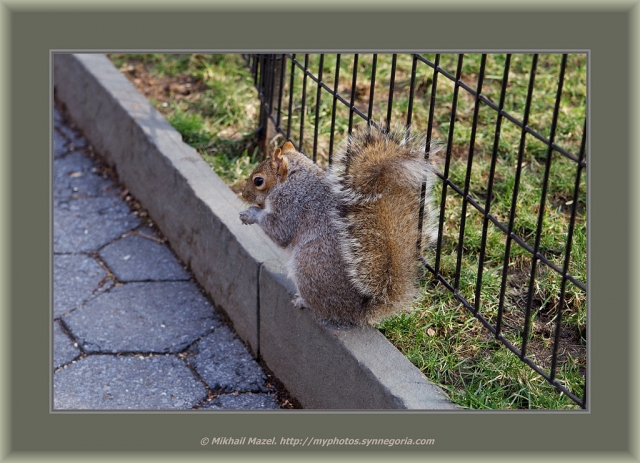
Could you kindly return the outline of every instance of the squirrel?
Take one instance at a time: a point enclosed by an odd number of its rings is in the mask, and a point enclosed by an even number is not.
[[[409,307],[418,293],[419,259],[426,246],[433,243],[435,232],[430,204],[434,170],[425,153],[425,135],[411,137],[407,127],[399,125],[389,130],[366,122],[342,143],[330,167],[325,170],[301,153],[288,141],[278,148],[255,168],[245,185],[242,196],[251,206],[239,214],[243,224],[258,224],[276,244],[289,251],[288,274],[298,290],[293,302],[296,308],[309,308],[319,320],[341,326],[373,325],[394,314]],[[426,224],[422,229],[421,245],[418,249],[420,194],[423,183],[426,187],[424,215]],[[430,147],[431,154],[439,148],[433,143]]]

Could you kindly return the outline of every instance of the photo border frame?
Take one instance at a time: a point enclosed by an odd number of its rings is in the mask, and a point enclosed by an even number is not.
[[[135,460],[192,452],[201,457],[254,455],[259,450],[261,460],[276,455],[275,449],[249,448],[201,448],[202,436],[296,437],[302,433],[319,437],[378,437],[384,429],[390,437],[435,438],[437,444],[417,453],[408,448],[374,449],[381,455],[460,458],[460,451],[482,451],[482,459],[497,449],[522,458],[548,458],[561,451],[563,461],[588,458],[596,450],[637,462],[638,451],[632,436],[637,434],[638,400],[631,393],[638,384],[637,308],[630,291],[638,273],[630,258],[640,256],[631,231],[637,229],[636,188],[631,180],[640,172],[630,149],[638,146],[638,91],[630,84],[637,81],[637,48],[638,4],[631,2],[602,5],[560,1],[506,11],[502,2],[466,3],[463,11],[446,12],[444,3],[402,2],[386,12],[387,6],[361,2],[339,5],[332,1],[313,12],[282,2],[263,12],[252,2],[221,3],[150,4],[142,0],[127,2],[86,6],[73,2],[46,8],[29,1],[0,3],[3,36],[0,84],[4,103],[0,118],[1,172],[0,278],[2,354],[0,455],[26,456],[49,461],[72,450],[106,458],[114,451],[136,451]],[[590,50],[589,149],[589,230],[590,380],[588,413],[556,412],[492,412],[348,411],[224,412],[217,413],[167,412],[49,413],[49,313],[51,277],[51,221],[50,210],[51,50],[123,51],[127,49],[241,51],[356,51],[423,50],[419,44],[428,43],[429,50]],[[313,455],[334,459],[337,453],[374,458],[353,448],[331,447]],[[293,456],[294,448],[281,455]]]

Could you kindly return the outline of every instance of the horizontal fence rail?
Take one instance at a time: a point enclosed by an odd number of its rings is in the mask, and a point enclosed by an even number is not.
[[[438,233],[434,251],[421,259],[433,279],[447,289],[495,338],[538,374],[582,408],[586,408],[586,171],[587,161],[586,56],[570,54],[383,54],[361,55],[262,54],[245,56],[261,100],[260,127],[266,147],[287,140],[319,164],[330,164],[337,145],[361,119],[386,126],[400,122],[415,132],[426,132],[425,156],[436,166],[440,181],[435,189]],[[579,380],[569,380],[560,373],[562,366],[579,370]],[[429,153],[432,139],[443,147],[443,155]],[[419,228],[427,214],[421,210]]]

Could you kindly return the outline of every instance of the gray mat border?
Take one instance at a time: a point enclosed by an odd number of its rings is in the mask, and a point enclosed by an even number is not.
[[[509,46],[524,48],[587,47],[595,52],[593,88],[606,91],[592,95],[596,111],[592,136],[594,153],[608,153],[594,172],[599,200],[593,202],[593,214],[615,221],[598,220],[590,230],[602,239],[592,249],[591,261],[598,263],[589,280],[595,284],[591,302],[602,313],[592,339],[597,343],[592,393],[595,407],[589,416],[570,419],[528,413],[463,416],[397,415],[356,413],[354,420],[333,414],[309,416],[302,420],[269,418],[266,422],[258,418],[227,415],[221,418],[229,431],[269,428],[282,435],[299,429],[330,430],[332,434],[348,435],[354,427],[372,432],[380,425],[403,432],[408,429],[438,429],[438,435],[453,436],[439,441],[438,449],[496,449],[494,443],[486,438],[499,428],[503,450],[516,452],[519,459],[601,460],[604,455],[618,461],[638,461],[627,452],[636,450],[638,399],[628,394],[637,384],[637,341],[630,335],[638,329],[638,317],[629,309],[636,306],[627,289],[637,278],[636,266],[631,267],[629,255],[637,255],[637,247],[629,247],[630,225],[637,225],[637,214],[630,209],[630,178],[638,173],[637,165],[629,156],[629,142],[637,149],[637,115],[629,101],[638,102],[638,92],[629,86],[631,69],[637,77],[638,2],[586,3],[556,2],[553,6],[524,4],[505,14],[506,3],[489,2],[477,9],[495,19],[497,15],[517,26]],[[4,152],[14,154],[6,168],[4,185],[12,187],[12,217],[4,221],[6,241],[11,226],[22,238],[4,242],[7,250],[15,246],[16,255],[32,257],[42,268],[6,263],[5,271],[19,292],[5,293],[14,303],[14,312],[4,312],[5,333],[3,399],[4,410],[17,410],[4,415],[3,448],[16,450],[92,449],[92,458],[99,458],[106,449],[159,449],[155,439],[122,438],[130,418],[91,416],[69,420],[52,419],[41,412],[47,408],[36,391],[45,388],[47,357],[27,357],[33,368],[29,372],[13,362],[14,374],[10,374],[9,347],[20,361],[27,360],[26,351],[20,350],[22,335],[33,330],[44,336],[48,326],[31,317],[28,330],[23,313],[41,305],[43,292],[30,291],[34,281],[40,289],[47,280],[46,249],[35,230],[46,230],[46,204],[40,200],[47,192],[47,175],[30,159],[46,155],[48,148],[46,102],[43,49],[53,46],[79,46],[125,48],[137,43],[140,48],[221,46],[224,50],[251,48],[251,43],[263,43],[270,48],[287,46],[293,33],[301,47],[327,46],[325,25],[299,15],[290,19],[303,27],[276,28],[266,35],[262,27],[237,36],[238,24],[219,14],[208,15],[198,12],[194,20],[185,20],[174,13],[166,21],[147,10],[141,14],[82,15],[54,14],[23,6],[20,11],[1,11],[7,45],[3,49],[3,96],[18,96],[21,104],[3,108],[3,134],[13,134],[13,138],[3,137]],[[501,47],[504,38],[496,29],[476,27],[483,22],[469,9],[444,16],[422,4],[409,14],[423,27],[405,31],[402,19],[393,22],[389,32],[367,37],[352,46],[380,48],[380,41],[404,49],[419,39],[428,40],[434,49],[464,49],[472,42],[477,50]],[[186,426],[191,435],[210,427],[211,421],[156,418],[146,429],[148,434],[161,434],[169,422],[174,432]],[[175,438],[161,449],[194,449],[195,444]],[[347,28],[344,35],[334,34],[335,49],[344,47],[353,31]],[[569,454],[528,452],[536,448],[573,451]],[[32,209],[41,214],[27,220],[20,210]],[[370,24],[371,14],[359,12],[360,22]],[[131,27],[120,30],[111,24],[120,19]],[[562,439],[554,439],[552,429],[562,429]],[[609,360],[620,353],[629,353],[616,363]],[[494,451],[479,458],[501,458]],[[586,455],[578,449],[605,451]],[[540,34],[541,24],[554,34]],[[444,454],[428,452],[432,458],[445,458]],[[143,9],[140,3],[132,1],[129,7]],[[408,11],[407,3],[392,8]],[[9,182],[15,173],[22,182]],[[163,26],[174,24],[171,35]],[[535,434],[537,445],[531,445],[530,436]],[[464,454],[455,453],[450,458],[465,458]],[[48,462],[57,454],[45,453]],[[42,458],[16,452],[29,459]],[[73,442],[66,439],[73,428]],[[48,345],[44,337],[36,345]],[[501,454],[506,460],[517,455]],[[191,27],[198,22],[209,27]],[[81,28],[70,25],[80,20]],[[190,10],[178,5],[173,9]],[[102,438],[91,438],[98,432]]]

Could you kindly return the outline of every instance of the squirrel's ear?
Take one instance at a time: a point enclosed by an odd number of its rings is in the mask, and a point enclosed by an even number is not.
[[[272,152],[271,159],[271,166],[279,179],[280,182],[282,182],[286,179],[288,163],[287,158],[283,154],[282,149],[277,148]]]
[[[287,141],[287,142],[283,144],[282,148],[282,152],[283,151],[295,150],[295,148],[293,144],[291,142]]]

